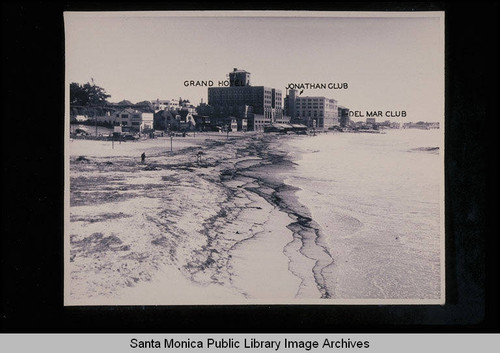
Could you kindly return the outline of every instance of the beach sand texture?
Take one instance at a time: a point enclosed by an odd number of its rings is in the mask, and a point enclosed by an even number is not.
[[[296,216],[288,214],[276,197],[278,188],[283,187],[279,176],[280,170],[292,167],[291,163],[284,159],[285,151],[269,147],[277,136],[246,133],[235,136],[204,136],[200,134],[196,138],[176,139],[174,152],[169,152],[169,139],[122,143],[111,150],[109,142],[75,140],[70,142],[70,225],[69,230],[70,304],[178,304],[238,302],[245,299],[260,299],[268,301],[289,300],[299,297],[321,297],[322,293],[314,278],[317,266],[313,257],[301,256],[302,260],[291,262],[290,258],[303,251],[297,232]],[[145,164],[140,163],[140,155],[144,149],[147,155]],[[196,154],[201,151],[201,162],[197,162]]]
[[[327,299],[355,299],[360,303],[370,303],[366,300],[423,299],[440,300],[439,205],[435,199],[437,185],[434,176],[423,178],[417,174],[420,163],[428,166],[431,161],[439,176],[439,168],[434,159],[435,149],[414,152],[413,146],[421,146],[421,136],[409,144],[401,142],[414,135],[401,131],[390,138],[384,135],[365,137],[331,134],[320,137],[250,133],[210,134],[174,138],[170,152],[170,137],[115,144],[113,150],[110,141],[73,140],[68,143],[70,163],[69,184],[69,225],[66,232],[66,305],[226,304],[323,302]],[[321,155],[328,160],[322,141],[370,152],[370,158],[381,157],[363,166],[354,164],[347,150],[335,154],[336,160],[318,170],[308,165]],[[354,179],[358,170],[379,171],[383,180],[385,164],[397,171],[403,161],[408,161],[400,176],[384,184]],[[429,197],[418,188],[413,192],[399,190],[413,177],[425,181]],[[385,208],[398,215],[389,219]],[[395,150],[387,161],[387,148]],[[144,151],[147,156],[144,164],[139,157]],[[373,198],[373,206],[364,207]],[[381,151],[374,154],[374,146]]]

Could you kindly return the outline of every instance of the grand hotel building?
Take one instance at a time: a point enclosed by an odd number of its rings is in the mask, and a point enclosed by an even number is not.
[[[250,81],[250,73],[244,70],[239,70],[235,68],[229,74],[230,87],[208,87],[208,103],[214,110],[214,117],[234,117],[239,120],[238,125],[242,119],[248,119],[248,129],[253,130],[262,130],[264,125],[279,121],[282,121],[283,116],[282,95],[281,91],[277,89],[263,86],[251,86]]]

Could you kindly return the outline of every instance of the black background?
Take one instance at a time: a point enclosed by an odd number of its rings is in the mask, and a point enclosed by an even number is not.
[[[2,3],[2,170],[1,297],[1,332],[8,333],[167,333],[190,332],[250,333],[281,332],[297,333],[458,332],[499,332],[498,290],[494,283],[498,278],[498,231],[492,231],[493,205],[497,179],[492,167],[497,111],[494,103],[498,96],[498,3],[404,2],[332,3],[315,6],[314,3],[266,5],[254,3],[239,6],[149,2],[90,3],[86,2],[51,3],[40,1]],[[215,306],[63,307],[63,230],[64,44],[63,11],[138,10],[191,10],[326,10],[397,11],[428,10],[445,10],[446,42],[446,199],[447,304],[443,306],[348,306],[343,305],[299,306]]]

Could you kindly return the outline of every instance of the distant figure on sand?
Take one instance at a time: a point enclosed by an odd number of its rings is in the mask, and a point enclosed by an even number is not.
[[[145,162],[145,158],[146,158],[145,152],[144,151],[141,155],[141,162],[144,163]]]
[[[197,162],[198,164],[201,163],[201,158],[204,153],[203,151],[199,151],[197,154]]]

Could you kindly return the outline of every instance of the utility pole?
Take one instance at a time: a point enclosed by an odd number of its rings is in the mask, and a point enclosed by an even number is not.
[[[91,106],[95,109],[96,104],[97,106],[95,91],[95,83],[93,78],[91,78],[92,85],[94,89],[93,93],[92,91]],[[94,109],[94,112],[95,128],[96,137],[98,136],[97,121],[96,111]]]

